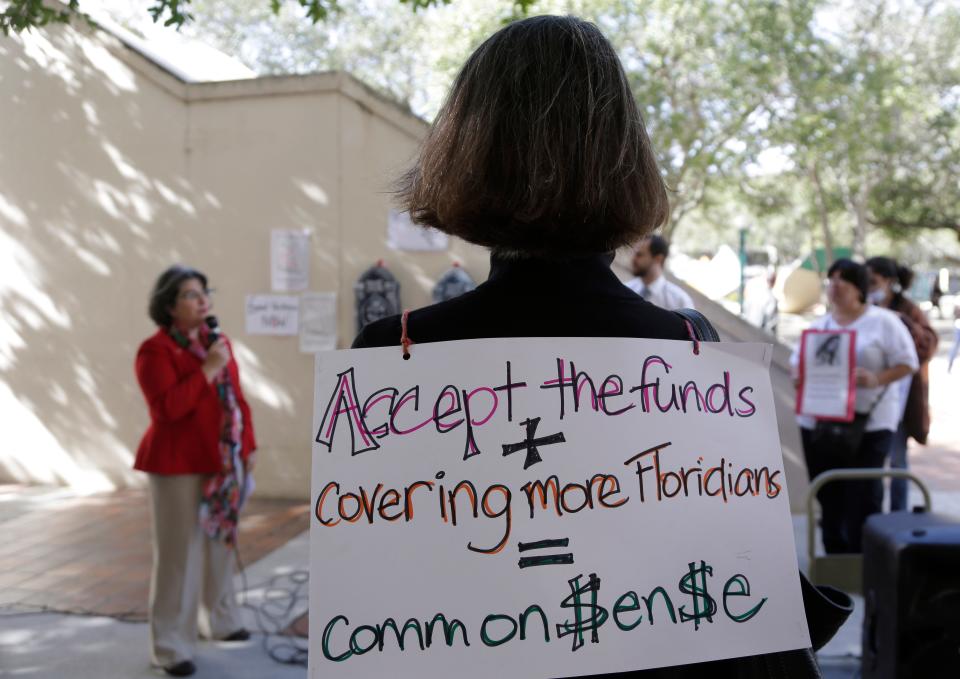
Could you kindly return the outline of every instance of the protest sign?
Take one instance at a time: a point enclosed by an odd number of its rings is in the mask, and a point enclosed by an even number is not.
[[[796,410],[798,414],[812,416],[822,419],[849,422],[853,420],[856,396],[855,371],[855,356],[856,330],[824,330],[806,329],[801,336],[798,371],[799,378]]]
[[[518,338],[414,345],[410,360],[402,360],[400,347],[320,353],[316,360],[311,536],[310,677],[566,677],[674,665],[809,646],[768,366],[771,346],[755,344],[700,344],[633,339]]]

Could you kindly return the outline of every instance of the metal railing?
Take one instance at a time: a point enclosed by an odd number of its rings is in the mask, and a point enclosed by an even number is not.
[[[862,553],[816,556],[816,535],[815,504],[817,492],[828,483],[849,480],[871,480],[889,478],[901,478],[909,480],[918,486],[923,496],[926,511],[930,512],[932,508],[932,500],[930,492],[925,483],[913,473],[904,469],[853,468],[831,470],[822,473],[812,480],[808,489],[806,500],[807,518],[807,542],[809,561],[809,579],[816,584],[826,584],[857,593],[862,591]]]

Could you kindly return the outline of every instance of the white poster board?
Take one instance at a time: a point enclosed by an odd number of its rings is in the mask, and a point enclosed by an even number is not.
[[[409,213],[391,209],[388,214],[387,235],[387,246],[394,250],[407,251],[446,251],[449,245],[449,237],[444,233],[435,229],[414,224],[410,218]]]
[[[566,677],[673,665],[809,646],[769,372],[770,345],[703,343],[695,356],[690,343],[627,339],[552,339],[520,338],[413,345],[411,360],[402,360],[400,346],[317,354],[313,452],[309,677],[313,679],[377,677]]]
[[[298,334],[299,301],[296,296],[260,294],[262,295],[247,295],[245,307],[245,327],[248,334],[289,336]]]
[[[337,340],[336,307],[336,292],[311,292],[300,295],[300,351],[304,353],[313,353],[335,349]]]
[[[807,329],[802,332],[799,352],[797,414],[816,417],[820,419],[849,422],[853,420],[856,397],[855,370],[856,360],[855,356],[856,330],[823,330]]]
[[[274,292],[297,292],[305,290],[309,287],[310,231],[304,230],[288,230],[276,229],[271,232],[271,287]]]

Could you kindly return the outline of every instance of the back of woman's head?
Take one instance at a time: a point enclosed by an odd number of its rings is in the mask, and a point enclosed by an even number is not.
[[[909,267],[902,264],[898,264],[897,269],[897,279],[899,282],[900,287],[902,291],[907,291],[912,285],[915,275],[914,271]]]
[[[595,25],[573,17],[539,16],[510,24],[486,40],[469,58],[459,74],[413,168],[400,181],[398,194],[415,221],[497,250],[560,257],[611,250],[639,239],[667,220],[669,207],[665,186],[633,95],[616,53]]]
[[[882,256],[876,256],[870,258],[866,261],[866,265],[871,272],[884,278],[896,281],[898,277],[897,272],[898,267],[896,262],[893,258]]]
[[[895,294],[899,294],[909,289],[913,283],[914,273],[912,269],[905,265],[901,265],[893,258],[881,256],[877,256],[871,258],[866,261],[866,266],[875,274],[892,281],[896,284]]]

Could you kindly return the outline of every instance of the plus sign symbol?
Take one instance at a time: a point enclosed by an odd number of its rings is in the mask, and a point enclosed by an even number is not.
[[[565,438],[562,432],[538,438],[535,438],[537,428],[541,419],[540,417],[526,419],[518,424],[526,429],[526,439],[522,442],[502,445],[504,457],[521,450],[526,450],[524,469],[542,461],[538,448],[540,446],[565,442]]]

